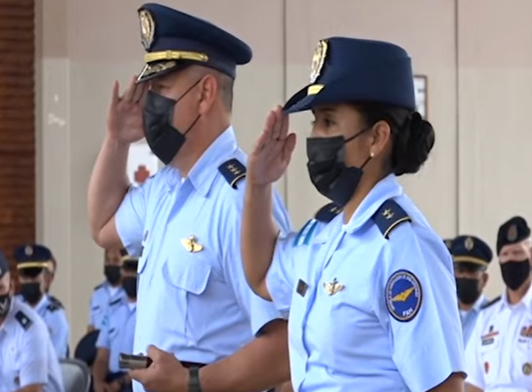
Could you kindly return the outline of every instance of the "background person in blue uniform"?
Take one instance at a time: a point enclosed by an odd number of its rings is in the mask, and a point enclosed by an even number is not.
[[[113,300],[108,306],[96,345],[97,349],[97,356],[92,370],[94,387],[94,392],[128,392],[132,391],[131,380],[126,370],[119,367],[119,353],[133,353],[136,318],[137,276],[138,258],[125,256],[122,267],[122,285],[126,294],[126,299]]]
[[[17,264],[20,287],[20,298],[34,309],[43,319],[49,330],[52,342],[59,359],[68,357],[69,330],[69,326],[64,309],[60,307],[49,299],[49,297],[45,292],[45,282],[44,271],[51,262],[51,253],[49,249],[44,246],[37,244],[27,244],[16,249],[14,253],[14,258]]]
[[[121,283],[121,270],[124,257],[127,257],[127,250],[119,248],[110,248],[105,250],[104,255],[104,273],[106,280],[102,283],[94,288],[90,301],[90,306],[88,332],[101,329],[101,324],[107,309],[108,304],[116,300],[124,300],[126,296]]]
[[[4,255],[0,251],[0,392],[64,392],[63,382],[58,360],[50,339],[46,326],[40,316],[27,305],[21,302],[13,296],[14,287],[13,287],[8,263]]]
[[[51,256],[50,262],[44,271],[45,287],[45,294],[47,294],[51,302],[55,305],[59,307],[64,309],[64,306],[61,301],[51,294],[50,293],[51,288],[54,280],[57,269],[57,261],[50,250]]]
[[[482,293],[488,281],[488,277],[487,268],[492,259],[493,255],[489,245],[479,238],[474,236],[462,235],[455,238],[452,242],[450,250],[453,258],[459,308],[465,347],[470,336],[473,330],[480,311],[489,301]]]
[[[318,391],[414,391],[463,392],[463,348],[452,262],[449,252],[411,200],[402,191],[396,176],[417,172],[426,160],[434,144],[433,127],[416,112],[411,61],[405,50],[391,43],[339,37],[319,41],[313,60],[310,84],[292,97],[285,105],[283,114],[279,108],[270,113],[263,133],[250,157],[242,233],[242,249],[248,281],[255,291],[265,299],[272,300],[283,313],[289,312],[289,330],[291,377],[296,392]],[[306,140],[309,176],[318,191],[342,208],[342,212],[317,234],[307,230],[301,242],[298,234],[281,235],[270,217],[271,187],[285,172],[295,145],[296,135],[288,133],[288,114],[312,109],[314,119],[310,137]]]
[[[239,147],[231,124],[234,80],[237,66],[248,63],[252,57],[251,49],[243,41],[208,22],[158,4],[145,4],[139,11],[142,42],[146,51],[144,68],[121,97],[115,84],[108,120],[108,131],[90,181],[88,198],[91,230],[95,240],[101,247],[125,246],[130,254],[142,254],[139,260],[139,282],[134,353],[145,352],[149,345],[155,345],[169,353],[151,347],[147,352],[154,362],[147,370],[130,373],[148,390],[156,392],[199,391],[199,384],[203,391],[256,391],[266,389],[289,379],[286,324],[273,305],[255,295],[246,283],[240,259],[239,232],[243,199],[246,155]],[[156,156],[167,166],[139,187],[130,187],[125,174],[129,144],[144,137]],[[274,214],[281,229],[290,230],[287,214],[276,193]],[[139,383],[134,383],[134,391],[144,390]]]

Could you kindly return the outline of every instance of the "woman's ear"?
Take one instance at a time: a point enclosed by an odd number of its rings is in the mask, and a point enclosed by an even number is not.
[[[385,121],[379,121],[374,124],[371,134],[372,136],[372,140],[371,144],[370,151],[374,156],[379,156],[385,150],[388,143],[391,137],[391,129],[389,124]]]

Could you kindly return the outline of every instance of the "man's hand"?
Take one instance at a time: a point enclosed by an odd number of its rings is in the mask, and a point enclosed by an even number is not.
[[[112,98],[107,121],[108,129],[109,134],[117,140],[123,143],[129,144],[141,139],[144,135],[143,128],[143,113],[144,101],[148,86],[146,83],[137,84],[134,76],[130,82],[128,87],[121,97],[119,93],[120,87],[116,80],[113,86]]]
[[[141,383],[145,389],[154,392],[188,392],[188,372],[174,355],[161,350],[153,346],[149,346],[147,355],[152,361],[151,365],[145,369],[130,370],[130,374],[131,378]]]

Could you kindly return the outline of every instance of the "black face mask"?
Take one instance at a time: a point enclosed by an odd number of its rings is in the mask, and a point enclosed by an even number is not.
[[[104,274],[107,280],[111,285],[115,285],[120,281],[121,275],[121,268],[120,266],[110,265],[106,265],[104,268]]]
[[[506,286],[511,290],[515,291],[529,278],[531,270],[530,261],[528,259],[521,261],[510,261],[500,264],[502,278]]]
[[[43,294],[41,290],[39,282],[35,282],[31,283],[27,283],[21,284],[20,288],[21,290],[21,294],[25,301],[33,305],[37,304],[40,299],[41,299]]]
[[[329,137],[313,137],[307,138],[307,155],[308,159],[307,166],[310,178],[313,184],[320,193],[338,205],[342,207],[346,205],[353,195],[363,175],[363,168],[370,160],[371,156],[366,160],[360,168],[354,167],[347,167],[345,164],[345,144],[353,140],[371,128],[366,128],[346,140],[343,136]]]
[[[0,295],[0,318],[2,318],[6,317],[10,309],[11,303],[12,298],[10,294],[3,294],[5,295]]]
[[[193,127],[200,118],[199,114],[186,131],[182,133],[172,125],[175,105],[193,89],[200,81],[199,79],[177,100],[170,99],[148,90],[143,116],[145,138],[152,152],[166,165],[170,163],[182,147],[186,140],[186,135]]]
[[[472,278],[456,278],[457,294],[459,301],[466,305],[472,305],[477,301],[481,294],[479,286],[479,280]]]
[[[127,296],[132,299],[136,299],[137,295],[137,277],[132,277],[128,276],[123,278],[122,285],[125,291]]]

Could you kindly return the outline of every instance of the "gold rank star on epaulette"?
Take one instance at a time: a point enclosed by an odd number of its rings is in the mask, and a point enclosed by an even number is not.
[[[375,223],[385,238],[388,239],[390,234],[396,227],[405,222],[411,222],[410,218],[407,214],[394,200],[390,199],[383,203],[381,207],[375,213],[372,218]]]

